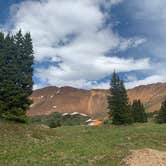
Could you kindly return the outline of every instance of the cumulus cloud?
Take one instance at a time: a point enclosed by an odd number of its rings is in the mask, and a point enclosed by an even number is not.
[[[46,83],[47,82],[52,85],[63,86],[69,85],[81,88],[82,87],[86,88],[90,88],[90,85],[95,85],[91,87],[96,87],[96,84],[93,84],[94,80],[97,80],[107,76],[108,75],[116,69],[118,69],[119,72],[124,71],[139,70],[143,68],[148,67],[148,59],[134,61],[136,60],[130,60],[120,59],[116,57],[108,58],[110,57],[103,57],[99,58],[93,63],[90,62],[89,59],[82,62],[77,65],[74,64],[78,62],[71,63],[67,63],[69,64],[67,65],[63,63],[59,67],[51,66],[50,67],[46,69],[44,68],[40,68],[36,70],[37,74],[36,72],[37,77],[39,77],[41,81]],[[92,82],[92,84],[89,83]]]
[[[136,70],[141,70],[149,68],[149,59],[146,58],[142,59],[132,59],[119,58],[114,55],[107,55],[112,50],[123,51],[133,47],[135,47],[147,41],[143,38],[135,37],[127,39],[120,36],[112,30],[112,22],[108,25],[106,24],[108,16],[111,17],[110,9],[114,5],[118,4],[123,0],[47,0],[37,1],[27,0],[11,7],[11,17],[10,22],[5,26],[14,32],[21,28],[23,32],[30,31],[34,42],[35,59],[36,63],[43,63],[47,61],[49,67],[35,67],[35,76],[39,81],[39,85],[35,85],[35,88],[46,85],[52,85],[61,86],[68,85],[83,88],[99,87],[97,81],[109,75],[115,69],[120,72]],[[101,5],[105,9],[101,11]],[[104,87],[104,82],[102,87]]]
[[[159,82],[165,82],[166,80],[166,76],[162,75],[153,75],[151,76],[144,78],[146,79],[138,80],[134,80],[136,81],[126,83],[126,87],[129,89],[133,88],[140,85],[146,85]]]
[[[146,37],[147,41],[142,49],[144,52],[148,53],[149,57],[153,63],[152,63],[151,67],[152,65],[150,76],[142,80],[136,80],[128,84],[129,87],[133,87],[138,85],[159,82],[165,82],[166,80],[165,74],[166,70],[165,68],[166,62],[166,51],[165,47],[166,39],[166,35],[165,31],[166,27],[166,12],[165,8],[166,4],[166,1],[160,0],[155,0],[151,1],[147,0],[142,1],[134,0],[128,0],[124,3],[127,3],[126,8],[129,14],[130,19],[132,19],[133,27],[131,28],[137,30],[137,33],[142,34]]]

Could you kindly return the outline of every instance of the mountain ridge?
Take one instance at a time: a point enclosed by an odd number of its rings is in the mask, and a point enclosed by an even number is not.
[[[34,91],[30,98],[32,99],[34,103],[31,106],[27,113],[28,116],[42,115],[46,115],[50,114],[54,112],[67,113],[77,112],[87,114],[87,115],[92,117],[93,118],[97,118],[101,119],[107,116],[107,109],[108,105],[107,104],[107,100],[108,90],[100,89],[93,89],[89,90],[83,89],[78,89],[73,87],[67,86],[62,87],[50,86],[51,87],[47,87],[40,89]],[[132,100],[139,99],[144,103],[145,107],[148,112],[153,112],[159,109],[160,107],[161,102],[165,99],[166,99],[166,83],[155,83],[157,84],[142,85],[128,90],[129,101],[132,102]]]

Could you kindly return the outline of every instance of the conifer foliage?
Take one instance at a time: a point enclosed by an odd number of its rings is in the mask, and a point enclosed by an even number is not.
[[[0,117],[18,119],[21,117],[25,117],[26,113],[26,111],[31,103],[31,101],[27,98],[31,95],[32,91],[33,83],[32,79],[33,73],[33,59],[34,61],[33,52],[32,40],[29,32],[24,35],[22,35],[21,29],[17,34],[13,35],[8,34],[6,36],[2,33],[0,33]]]
[[[166,123],[166,101],[165,99],[162,103],[161,107],[157,116],[156,119],[158,123]]]
[[[134,122],[142,123],[147,122],[147,115],[145,111],[144,105],[142,104],[140,100],[134,100],[131,107],[132,117]]]
[[[128,124],[132,123],[132,119],[130,110],[130,106],[129,106],[127,93],[123,82],[116,73],[115,71],[112,76],[112,77],[110,85],[110,93],[108,97],[108,103],[109,115],[112,120],[112,123],[116,125]]]

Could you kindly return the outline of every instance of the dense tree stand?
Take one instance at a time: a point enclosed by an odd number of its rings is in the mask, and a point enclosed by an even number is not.
[[[116,125],[129,124],[133,123],[132,122],[132,119],[130,110],[130,106],[129,106],[127,93],[122,80],[120,80],[119,76],[114,72],[112,76],[112,77],[110,85],[110,93],[108,97],[108,102],[109,116],[111,120],[112,118],[112,123]]]
[[[20,29],[20,31],[15,35],[9,35],[9,34],[5,36],[3,33],[0,33],[0,117],[4,117],[10,119],[18,119],[21,117],[26,117],[26,111],[31,103],[31,101],[27,98],[31,95],[32,91],[33,83],[32,79],[33,73],[33,59],[34,61],[33,52],[32,40],[29,33],[27,33],[23,36]]]
[[[140,100],[134,100],[132,105],[131,108],[132,115],[134,123],[135,122],[137,122],[142,123],[147,122],[147,115],[145,111],[145,109],[143,105]]]

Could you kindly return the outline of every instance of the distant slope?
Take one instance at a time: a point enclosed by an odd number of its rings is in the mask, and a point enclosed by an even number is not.
[[[106,90],[86,90],[69,87],[64,87],[60,88],[56,87],[49,87],[45,88],[34,91],[31,97],[34,102],[30,109],[27,113],[28,116],[41,115],[45,115],[50,114],[53,112],[70,113],[74,112],[78,112],[86,114],[94,118],[102,118],[106,116],[107,116],[107,95],[108,91]],[[160,105],[160,104],[165,97],[166,99],[166,83],[160,84],[162,83],[148,85],[144,86],[140,86],[133,89],[128,90],[128,94],[131,101],[135,99],[141,99],[147,109],[147,111],[152,112],[159,109]]]
[[[69,113],[78,112],[86,114],[95,118],[98,117],[102,117],[106,116],[107,102],[106,100],[107,92],[106,90],[86,90],[78,89],[70,87],[64,87],[60,88],[54,87],[49,87],[41,89],[34,91],[34,92],[31,97],[34,102],[34,103],[31,108],[28,112],[27,114],[30,116],[37,115],[46,115],[51,113],[54,112]]]
[[[155,84],[152,84],[144,86],[140,86],[135,88],[128,91],[128,93],[130,100],[139,99],[141,99],[144,104],[146,109],[147,109],[148,112],[153,112],[159,109],[162,101],[165,99],[166,99],[166,83],[159,83]]]

